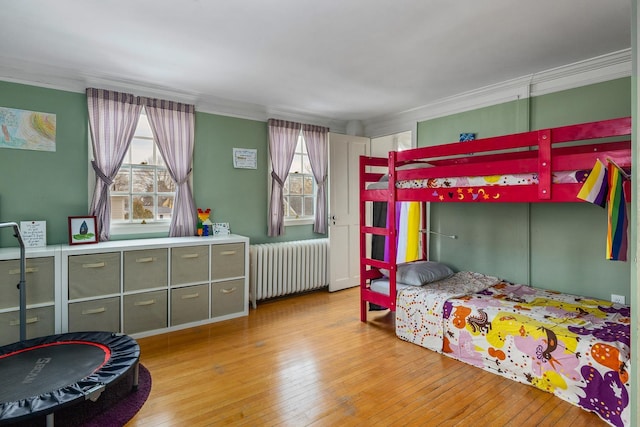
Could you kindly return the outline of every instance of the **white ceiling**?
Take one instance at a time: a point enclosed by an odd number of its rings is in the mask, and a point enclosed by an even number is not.
[[[16,0],[3,2],[0,14],[0,80],[27,82],[53,87],[100,87],[127,91],[140,95],[159,94],[165,98],[211,106],[223,114],[225,107],[258,109],[281,116],[298,115],[333,121],[369,120],[417,108],[461,93],[631,47],[631,0],[245,0]]]

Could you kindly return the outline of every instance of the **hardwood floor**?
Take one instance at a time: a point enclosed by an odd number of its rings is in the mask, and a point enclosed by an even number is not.
[[[246,317],[141,339],[141,361],[152,374],[152,389],[149,399],[128,426],[209,426],[228,425],[251,426],[403,426],[407,425],[488,426],[588,426],[607,425],[596,416],[533,387],[508,380],[399,339],[395,335],[392,315],[387,312],[370,312],[367,324],[359,321],[358,289],[354,288],[334,293],[323,291],[262,303]]]

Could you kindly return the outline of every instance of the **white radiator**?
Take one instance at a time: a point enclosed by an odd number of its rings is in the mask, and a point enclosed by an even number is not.
[[[250,245],[250,280],[251,300],[255,309],[256,301],[328,286],[329,243],[327,238],[285,242]]]

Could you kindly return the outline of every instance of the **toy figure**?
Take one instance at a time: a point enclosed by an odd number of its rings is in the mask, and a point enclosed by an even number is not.
[[[197,232],[198,236],[209,236],[212,231],[212,223],[209,218],[211,213],[210,207],[203,211],[201,208],[197,208],[198,219],[197,228]]]

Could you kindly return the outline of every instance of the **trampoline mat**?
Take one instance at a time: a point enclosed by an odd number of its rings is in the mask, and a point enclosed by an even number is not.
[[[60,408],[86,399],[86,396],[98,387],[105,387],[135,366],[139,359],[140,350],[136,341],[129,336],[105,332],[81,332],[55,335],[33,339],[12,344],[0,348],[0,425],[9,420],[15,421],[33,416],[51,413]]]
[[[60,342],[29,348],[20,352],[12,353],[0,357],[0,376],[5,384],[0,391],[0,402],[18,400],[37,395],[75,383],[88,376],[104,365],[108,361],[110,354],[109,348],[98,343],[82,341],[71,341],[67,342]]]

